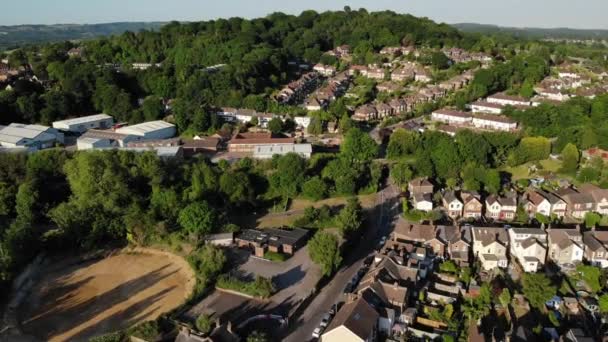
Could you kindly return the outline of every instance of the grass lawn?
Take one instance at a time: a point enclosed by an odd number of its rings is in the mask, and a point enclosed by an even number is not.
[[[556,174],[558,174],[558,172],[561,167],[562,162],[559,160],[551,159],[548,159],[537,162],[543,167],[536,172],[531,173],[529,170],[532,165],[536,164],[535,162],[531,162],[521,165],[514,167],[507,167],[502,170],[509,173],[512,175],[512,180],[515,181],[522,179],[535,178],[533,177],[541,176],[549,172]],[[567,178],[571,178],[563,175],[559,175]]]
[[[305,199],[297,199],[293,200],[289,209],[291,211],[303,210],[308,207],[313,206],[316,208],[318,208],[324,205],[328,205],[330,207],[345,205],[349,197],[335,197],[319,201],[313,201]],[[372,208],[375,204],[376,198],[376,194],[360,195],[358,197],[360,202],[363,208]]]

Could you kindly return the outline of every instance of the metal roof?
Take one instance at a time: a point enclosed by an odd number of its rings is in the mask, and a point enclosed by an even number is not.
[[[69,119],[57,121],[53,122],[53,127],[59,126],[67,126],[76,125],[98,121],[110,119],[112,119],[113,118],[109,115],[105,114],[101,113],[103,114],[98,114]]]
[[[167,122],[160,120],[152,121],[134,125],[130,126],[122,127],[116,130],[116,132],[125,134],[144,135],[148,133],[163,129],[175,127],[174,125]]]
[[[50,127],[38,125],[33,125],[17,124],[13,123],[0,129],[0,141],[12,143],[15,143],[23,139],[35,139],[40,136],[44,140],[48,140],[53,138],[53,136],[47,133],[45,133],[51,137],[43,136],[40,135],[46,132]]]

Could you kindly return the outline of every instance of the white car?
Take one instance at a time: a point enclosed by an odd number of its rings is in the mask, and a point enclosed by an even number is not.
[[[322,328],[318,327],[313,331],[312,336],[314,338],[320,338],[322,332]]]

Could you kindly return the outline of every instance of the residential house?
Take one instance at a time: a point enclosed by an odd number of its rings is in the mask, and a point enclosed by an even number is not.
[[[428,193],[433,193],[434,189],[434,185],[430,182],[428,178],[422,177],[423,178],[418,178],[411,180],[408,184],[408,189],[410,193],[410,194],[423,193],[421,194]]]
[[[608,215],[608,189],[602,189],[592,184],[584,184],[579,187],[579,192],[591,195],[593,199],[595,206],[592,210],[602,215]]]
[[[378,113],[378,117],[380,118],[384,118],[389,116],[393,114],[392,107],[389,105],[385,103],[379,103],[375,106]]]
[[[481,263],[482,268],[487,271],[492,270],[499,267],[504,268],[508,267],[507,250],[509,242],[509,236],[506,229],[500,228],[472,227],[473,245],[473,251],[474,255]]]
[[[517,207],[517,200],[515,194],[509,194],[504,196],[499,196],[491,195],[486,198],[485,203],[486,217],[494,220],[503,221],[511,221],[515,218]]]
[[[391,74],[391,78],[392,80],[400,82],[413,80],[415,77],[415,71],[410,68],[400,68],[396,70],[394,70]]]
[[[373,79],[380,80],[384,80],[385,78],[385,70],[381,68],[371,68],[369,69],[368,69],[366,77]]]
[[[499,104],[505,106],[505,105],[518,106],[530,106],[530,101],[520,96],[508,95],[504,93],[498,93],[487,97],[487,102]]]
[[[375,309],[362,298],[358,298],[348,301],[344,305],[337,313],[335,317],[329,325],[320,340],[326,342],[372,342],[376,340],[377,336],[377,332],[379,315]]]
[[[351,47],[348,45],[342,45],[335,48],[335,52],[341,56],[347,56],[351,54]]]
[[[402,113],[406,111],[407,107],[407,103],[405,100],[398,98],[394,98],[396,99],[392,99],[389,103],[389,106],[391,106],[393,113],[396,114]]]
[[[547,229],[548,239],[548,258],[552,260],[557,265],[560,267],[576,265],[582,262],[584,253],[584,249],[583,236],[579,229]]]
[[[503,105],[495,103],[491,103],[486,101],[476,101],[471,104],[471,109],[473,113],[484,113],[497,114],[501,114],[504,107]]]
[[[324,76],[334,76],[336,72],[336,68],[335,67],[330,65],[316,64],[313,68],[313,70]]]
[[[469,113],[445,108],[434,111],[431,115],[432,120],[447,123],[453,125],[462,125],[471,123],[473,119],[472,115]]]
[[[401,265],[388,256],[382,256],[380,261],[370,268],[370,269],[361,279],[355,293],[361,296],[371,303],[386,307],[398,309],[400,312],[406,308],[409,294],[408,288],[417,282],[417,269]]]
[[[590,264],[604,268],[608,267],[608,231],[597,231],[594,227],[589,231],[583,232],[584,256],[585,258]]]
[[[588,193],[581,193],[574,191],[571,189],[563,189],[557,192],[560,197],[566,202],[567,206],[567,215],[576,219],[584,219],[587,213],[593,212],[596,208],[596,204],[594,198]]]
[[[402,88],[399,85],[392,82],[382,82],[376,86],[376,89],[380,92],[393,93],[398,91]]]
[[[418,82],[427,83],[432,81],[432,76],[430,72],[426,69],[420,67],[415,69],[415,75],[414,80]]]
[[[516,130],[518,126],[517,122],[507,117],[499,115],[482,113],[477,113],[473,115],[472,122],[473,126],[478,128],[485,129],[500,131],[511,131]]]
[[[482,204],[480,195],[476,192],[470,192],[466,191],[461,193],[461,197],[463,202],[463,218],[467,219],[471,218],[476,219],[480,219],[482,216],[483,204]]]
[[[433,210],[433,208],[432,193],[414,193],[412,197],[412,201],[416,210],[424,211],[425,212],[429,212]]]
[[[445,191],[442,196],[442,204],[448,216],[453,219],[457,219],[462,216],[463,208],[463,203],[458,197],[454,191]]]
[[[318,111],[326,107],[327,102],[325,101],[321,101],[317,98],[316,97],[312,97],[312,98],[307,99],[304,104],[305,108],[309,111]]]
[[[508,230],[510,242],[510,255],[517,260],[525,272],[537,272],[545,263],[547,252],[547,235],[545,230],[537,228],[511,228]]]
[[[525,193],[522,199],[522,203],[524,208],[528,215],[532,217],[539,214],[549,217],[551,214],[551,204],[547,198],[543,196],[541,192],[534,190],[532,190]]]
[[[543,197],[547,199],[551,206],[550,209],[550,214],[558,218],[563,218],[566,214],[567,210],[567,206],[566,202],[554,193],[538,189],[537,192]]]
[[[378,112],[375,106],[371,105],[372,104],[368,104],[357,108],[352,118],[355,121],[368,121],[376,119],[378,116]]]
[[[442,232],[445,232],[445,240],[448,241],[448,257],[460,267],[466,267],[470,266],[470,260],[471,248],[473,241],[472,242],[471,227],[469,226],[460,226],[455,229],[443,229]],[[451,236],[447,234],[451,232]]]

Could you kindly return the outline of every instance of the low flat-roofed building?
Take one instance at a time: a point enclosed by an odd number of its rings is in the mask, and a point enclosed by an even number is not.
[[[432,113],[431,118],[436,121],[444,122],[450,124],[466,124],[471,122],[473,117],[472,117],[471,113],[469,113],[445,108],[437,110]]]
[[[236,244],[240,247],[245,247],[252,248],[256,256],[263,257],[265,252],[269,251],[293,255],[299,249],[304,246],[309,235],[309,231],[301,228],[285,229],[280,229],[268,228],[263,230],[249,229],[243,231],[235,238]]]
[[[86,137],[82,137],[77,140],[77,150],[85,150],[98,149],[107,148],[115,146],[112,140],[108,139],[100,138]]]
[[[89,130],[77,139],[79,140],[88,138],[101,139],[106,139],[110,140],[114,144],[120,147],[126,147],[130,142],[137,141],[142,139],[142,137],[129,134],[124,134],[118,133],[112,130]]]
[[[161,120],[157,120],[134,125],[130,126],[127,126],[116,129],[116,132],[122,134],[133,135],[141,137],[145,139],[166,139],[174,137],[176,133],[176,127],[172,124]]]
[[[287,137],[276,137],[269,133],[238,133],[230,141],[228,147],[229,152],[240,152],[253,153],[256,148],[262,146],[269,146],[292,145],[294,144],[294,139]]]
[[[215,153],[220,149],[221,139],[217,137],[201,137],[197,139],[191,139],[183,140],[183,144],[182,146],[186,155],[192,155],[200,153]]]
[[[507,117],[499,115],[479,113],[473,116],[472,122],[474,126],[478,128],[494,130],[503,131],[512,131],[517,129],[517,122]]]
[[[83,133],[90,129],[108,129],[112,127],[114,123],[114,121],[112,117],[106,114],[97,114],[93,115],[58,121],[53,122],[53,128],[58,129],[64,131],[76,133]]]
[[[255,147],[253,153],[253,157],[257,159],[271,159],[275,155],[284,155],[290,153],[295,153],[305,158],[310,158],[312,154],[312,144],[294,144],[289,145],[263,145]]]
[[[64,143],[64,135],[55,129],[47,126],[37,125],[31,125],[12,123],[7,126],[0,126],[0,146],[7,148],[26,148],[32,150],[38,150],[53,147],[57,143]]]

